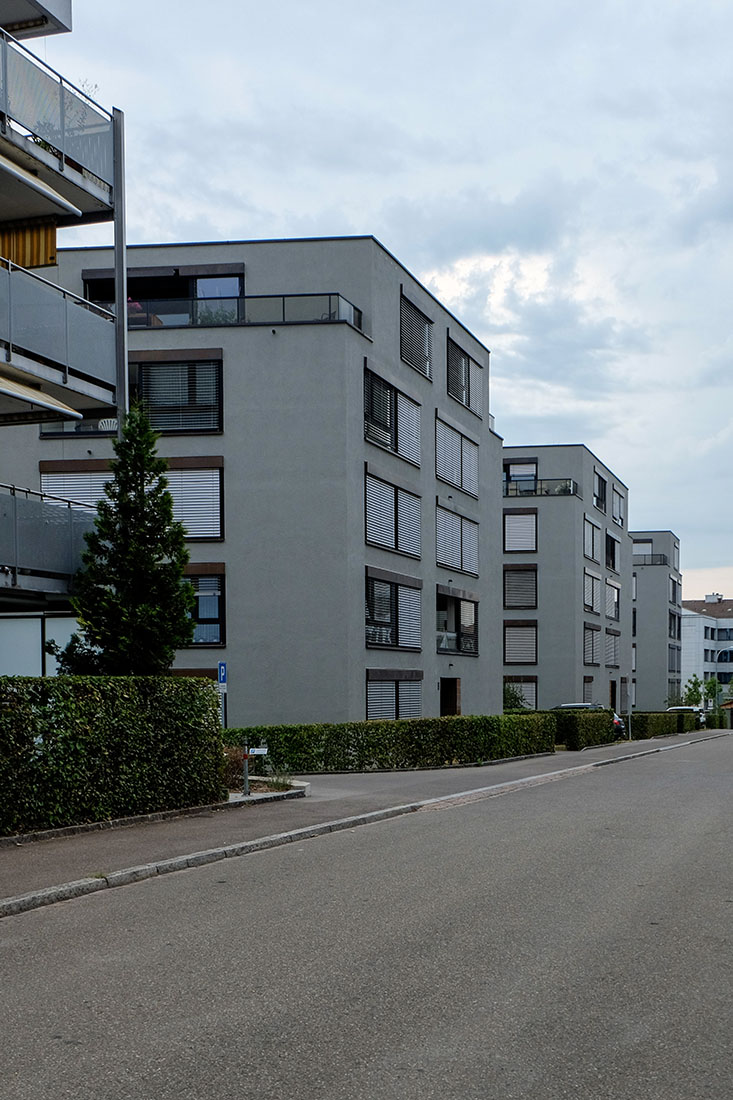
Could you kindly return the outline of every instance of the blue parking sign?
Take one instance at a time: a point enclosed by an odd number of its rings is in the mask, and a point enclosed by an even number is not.
[[[221,685],[227,685],[227,667],[226,662],[218,662],[218,683]]]

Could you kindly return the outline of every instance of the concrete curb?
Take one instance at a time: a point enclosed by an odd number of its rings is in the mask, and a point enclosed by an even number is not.
[[[731,735],[727,733],[720,733],[701,738],[658,747],[626,755],[476,789],[427,799],[322,823],[260,838],[116,871],[103,876],[90,878],[33,891],[23,895],[0,900],[0,919],[102,890],[127,885],[166,874],[202,866],[228,858],[234,858],[339,831],[387,820],[415,812],[513,792],[576,775],[584,774],[596,768],[619,763]]]

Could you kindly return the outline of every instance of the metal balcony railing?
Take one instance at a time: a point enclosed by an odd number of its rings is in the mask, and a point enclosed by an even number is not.
[[[505,481],[503,485],[503,497],[542,496],[578,496],[578,484],[572,479],[565,478],[563,479],[532,479],[512,481]]]
[[[69,372],[91,378],[112,389],[115,383],[115,335],[114,318],[111,313],[27,270],[0,257],[0,343],[5,344],[5,359],[11,361],[13,349],[55,365],[64,372],[64,380],[68,382]]]
[[[667,555],[663,554],[633,554],[633,564],[641,566],[648,565],[659,566],[669,566],[669,559]]]
[[[198,327],[226,325],[287,324],[319,323],[345,321],[359,329],[362,329],[362,312],[339,293],[297,294],[212,298],[147,299],[142,301],[131,296],[128,302],[128,328],[185,327]],[[106,309],[112,309],[112,303],[99,303]]]
[[[81,565],[81,555],[85,547],[84,534],[94,526],[96,508],[0,482],[0,583],[13,587],[44,590],[44,580],[61,580],[68,583]]]
[[[110,186],[114,183],[113,119],[110,113],[35,56],[5,31],[0,30],[0,132],[5,133],[9,125],[29,137],[37,145],[58,158],[59,170],[63,171],[67,161],[88,172]]]

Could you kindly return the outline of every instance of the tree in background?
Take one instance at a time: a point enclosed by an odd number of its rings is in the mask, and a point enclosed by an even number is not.
[[[511,683],[505,683],[503,689],[503,707],[504,711],[529,709],[523,693],[519,687]]]
[[[46,647],[59,661],[59,671],[70,674],[153,675],[169,671],[177,649],[191,643],[195,625],[191,615],[195,599],[193,587],[182,579],[188,558],[184,527],[173,519],[173,503],[165,473],[168,464],[156,452],[157,434],[152,430],[145,409],[136,405],[126,417],[121,440],[114,442],[115,459],[111,464],[112,477],[105,487],[105,497],[99,502],[94,531],[87,533],[82,569],[76,574],[72,602],[80,628],[63,650],[54,642]]]
[[[703,683],[697,675],[693,674],[686,684],[683,691],[682,698],[684,705],[689,706],[701,706],[703,697]]]

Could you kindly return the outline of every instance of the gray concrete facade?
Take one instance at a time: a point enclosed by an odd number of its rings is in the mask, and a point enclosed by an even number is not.
[[[489,351],[372,237],[354,238],[137,246],[128,250],[131,370],[146,370],[150,380],[167,364],[189,364],[188,397],[179,399],[191,412],[199,363],[215,364],[221,380],[221,417],[212,428],[167,428],[158,449],[169,460],[172,477],[221,471],[221,530],[189,542],[192,576],[219,579],[220,643],[198,644],[178,654],[176,668],[214,675],[220,660],[228,666],[227,724],[240,725],[363,719],[392,692],[399,713],[493,713],[501,711],[500,629],[500,439],[493,431],[488,398]],[[2,442],[4,478],[49,489],[65,477],[63,496],[88,493],[83,477],[100,475],[112,453],[113,424],[103,408],[79,429],[6,428]],[[66,287],[99,301],[109,289],[113,254],[108,248],[60,251],[56,279]],[[399,534],[367,538],[365,499],[392,493]],[[171,304],[172,289],[184,278],[201,294],[202,280],[240,280],[235,303],[225,296]],[[380,436],[365,414],[365,372],[377,377],[380,395],[391,400],[392,433]],[[364,623],[368,575],[382,597],[390,593],[394,604],[386,627]],[[415,362],[415,334],[430,342],[430,364]],[[284,305],[276,296],[332,295],[331,300],[289,298]],[[450,450],[436,466],[436,437]],[[446,559],[444,540],[456,536]]]
[[[659,711],[679,702],[682,686],[682,577],[680,571],[680,546],[678,537],[672,531],[635,531],[630,533],[633,544],[633,575],[632,579],[633,617],[632,629],[634,650],[635,706],[638,711]]]
[[[528,704],[544,710],[563,703],[592,702],[626,712],[630,701],[631,673],[631,546],[626,527],[628,512],[628,489],[585,445],[505,446],[503,453],[504,682],[520,688]]]

